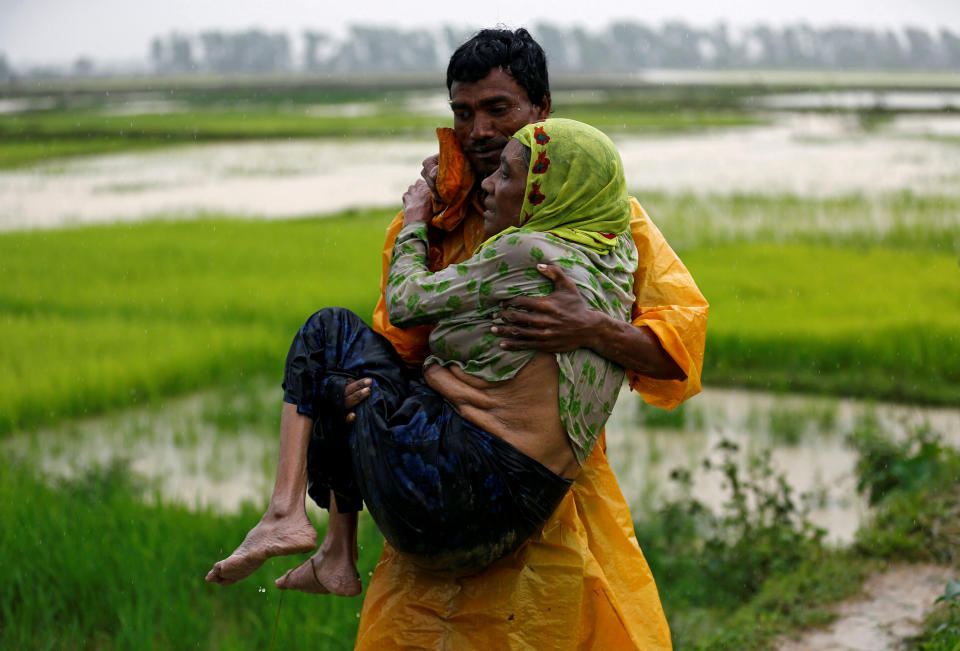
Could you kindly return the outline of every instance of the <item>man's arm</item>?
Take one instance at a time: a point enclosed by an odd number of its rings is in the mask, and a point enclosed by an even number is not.
[[[498,327],[496,334],[504,338],[503,346],[510,349],[530,349],[559,352],[583,346],[586,341],[595,352],[627,368],[631,387],[639,392],[648,403],[670,409],[699,392],[708,311],[709,307],[690,274],[636,200],[632,200],[631,232],[638,249],[638,266],[634,283],[635,302],[632,313],[632,326],[591,311],[579,298],[565,289],[564,276],[556,276],[556,291],[551,296],[538,299],[514,299],[504,305],[525,310],[503,310],[503,317],[509,324]],[[562,270],[547,266],[542,273],[552,278]]]
[[[519,297],[504,304],[517,309],[502,311],[499,315],[508,325],[493,327],[493,333],[504,338],[501,347],[506,350],[535,350],[549,352],[567,352],[580,348],[589,348],[601,356],[647,377],[668,380],[686,380],[686,373],[665,350],[656,335],[646,326],[637,327],[589,307],[574,284],[565,274],[559,265],[537,265],[541,274],[553,281],[554,287],[552,294],[545,298]]]

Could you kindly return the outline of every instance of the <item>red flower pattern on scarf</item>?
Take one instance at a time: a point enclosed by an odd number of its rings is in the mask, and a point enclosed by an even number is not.
[[[528,199],[531,204],[535,206],[543,202],[546,197],[540,191],[540,183],[533,183],[531,191],[528,195]]]
[[[550,159],[546,157],[546,153],[547,152],[543,151],[538,152],[538,157],[532,168],[532,173],[537,174],[542,174],[546,172],[548,168],[550,163]]]
[[[534,126],[534,138],[538,145],[545,145],[549,142],[550,138],[545,132],[543,127]]]

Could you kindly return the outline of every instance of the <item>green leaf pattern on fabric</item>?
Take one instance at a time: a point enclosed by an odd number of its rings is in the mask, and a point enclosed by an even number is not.
[[[395,326],[404,328],[425,324],[435,325],[429,339],[431,355],[424,364],[458,365],[469,373],[492,382],[510,379],[535,355],[530,351],[504,351],[499,348],[500,338],[490,332],[491,326],[501,323],[492,316],[501,310],[499,302],[518,295],[541,296],[553,292],[553,284],[535,269],[538,262],[561,264],[590,306],[627,322],[633,302],[633,271],[636,267],[636,250],[629,235],[622,235],[611,253],[603,254],[545,233],[522,229],[481,250],[480,254],[434,273],[425,264],[429,244],[423,227],[405,226],[397,237],[385,292],[390,320]],[[624,369],[586,349],[555,355],[560,369],[558,408],[578,461],[584,464],[611,410],[624,379]]]

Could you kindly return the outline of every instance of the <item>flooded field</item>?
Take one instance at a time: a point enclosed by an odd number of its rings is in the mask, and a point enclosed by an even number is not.
[[[727,389],[708,388],[673,414],[649,408],[634,394],[623,395],[607,425],[610,460],[630,505],[636,511],[662,504],[665,499],[679,497],[679,486],[669,480],[672,470],[679,468],[690,470],[694,478],[693,497],[716,510],[729,496],[719,472],[704,472],[700,465],[705,458],[719,459],[717,447],[723,440],[735,443],[739,448],[738,459],[744,461],[769,449],[773,467],[784,474],[800,503],[801,494],[809,494],[810,520],[828,530],[828,540],[849,543],[867,511],[866,502],[856,493],[854,471],[856,453],[847,442],[847,437],[862,423],[876,423],[882,430],[902,439],[918,426],[927,425],[953,445],[960,445],[960,409],[936,409],[794,395],[783,395]]]
[[[915,427],[926,423],[953,445],[960,445],[960,409],[937,409],[709,388],[676,413],[645,408],[637,394],[624,392],[608,424],[608,454],[625,496],[636,517],[648,517],[664,500],[678,496],[678,488],[668,477],[675,468],[697,469],[705,457],[717,458],[716,447],[724,439],[738,444],[740,459],[770,449],[774,468],[784,474],[797,495],[810,493],[811,520],[828,530],[830,541],[849,542],[868,509],[856,492],[853,471],[856,457],[845,438],[862,422],[869,419],[895,435],[904,436]],[[62,427],[15,435],[0,443],[2,455],[25,459],[47,477],[71,476],[90,467],[120,461],[149,482],[158,498],[199,508],[207,505],[232,513],[244,502],[265,503],[272,486],[276,462],[280,391],[262,383],[238,396],[212,391],[153,407],[122,411],[99,418],[74,421]],[[714,509],[728,497],[717,473],[694,472],[693,496]]]
[[[399,197],[417,176],[421,160],[436,149],[432,140],[289,140],[180,146],[161,150],[58,160],[0,174],[0,230],[55,227],[70,224],[136,220],[156,216],[175,218],[211,213],[276,218],[330,213],[353,207],[382,206],[388,211],[399,207]],[[745,193],[825,197],[855,194],[873,196],[905,191],[923,195],[960,196],[960,147],[948,138],[960,132],[960,117],[945,115],[934,117],[902,116],[877,131],[864,131],[855,116],[786,113],[773,116],[770,125],[698,131],[683,135],[653,136],[613,135],[624,159],[629,184],[635,193],[656,192],[732,195]],[[427,102],[425,110],[440,110]]]

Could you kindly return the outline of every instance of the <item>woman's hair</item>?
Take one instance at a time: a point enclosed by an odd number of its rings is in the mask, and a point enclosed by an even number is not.
[[[550,95],[546,59],[543,49],[523,27],[515,31],[499,29],[483,29],[461,46],[452,54],[447,70],[447,87],[449,92],[454,81],[471,83],[484,79],[493,69],[502,68],[525,90],[531,103],[536,106],[543,106],[544,100]]]
[[[532,157],[532,151],[530,147],[523,143],[519,143],[521,144],[521,159],[523,160],[525,169],[529,170]]]

